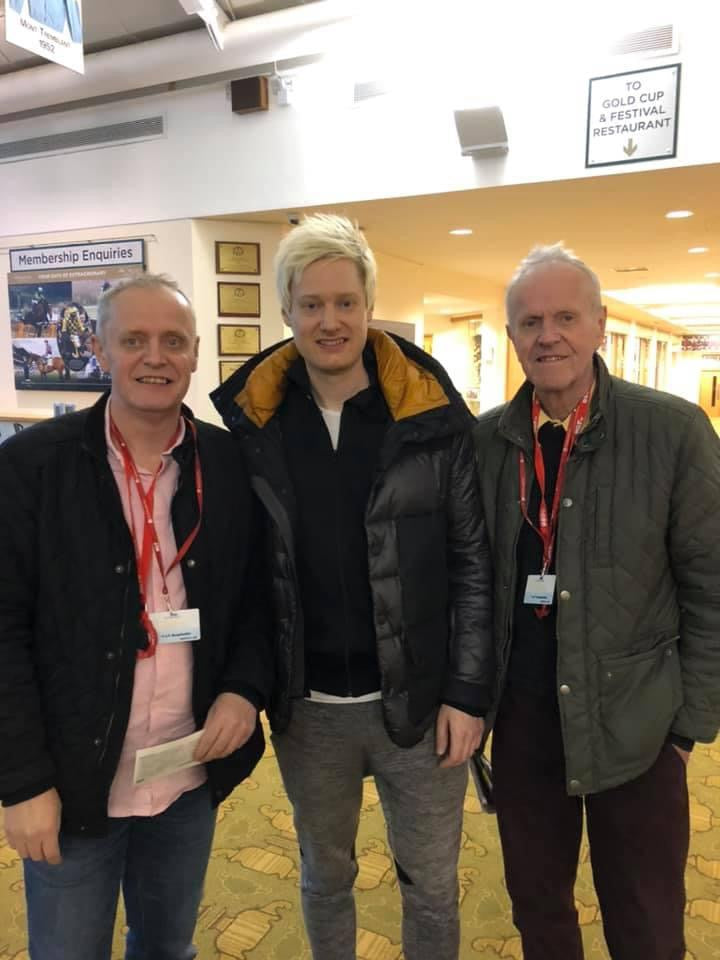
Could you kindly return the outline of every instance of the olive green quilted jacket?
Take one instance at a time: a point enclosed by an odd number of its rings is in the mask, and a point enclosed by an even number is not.
[[[570,460],[561,505],[556,549],[558,657],[557,684],[566,759],[568,793],[577,795],[601,791],[635,778],[651,766],[669,734],[711,743],[720,726],[720,441],[702,410],[685,400],[611,377],[601,359],[596,357],[597,378],[589,424],[578,439]],[[532,481],[531,384],[525,383],[510,403],[481,416],[475,430],[479,475],[494,566],[495,636],[500,670],[495,702],[499,700],[507,667],[515,592],[515,552],[522,521],[519,503],[519,449],[526,452],[529,485]]]

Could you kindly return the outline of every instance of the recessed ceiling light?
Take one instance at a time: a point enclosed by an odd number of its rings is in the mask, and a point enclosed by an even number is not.
[[[697,247],[693,247],[688,249],[688,253],[693,254],[700,254],[708,252],[710,248],[703,246],[699,246]]]
[[[712,279],[720,278],[720,272],[709,272],[704,275],[706,279],[707,278]]]
[[[681,210],[671,210],[665,214],[665,218],[670,219],[681,219],[688,218],[694,215],[694,212],[690,210]]]
[[[450,235],[457,236],[467,236],[472,234],[473,230],[469,228],[457,228],[449,231]]]

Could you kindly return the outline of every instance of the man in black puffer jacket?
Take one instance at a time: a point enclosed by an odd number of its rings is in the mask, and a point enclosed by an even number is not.
[[[122,882],[128,924],[127,957],[189,958],[218,804],[253,768],[264,748],[257,716],[269,679],[255,557],[260,517],[232,436],[217,427],[197,421],[182,403],[198,358],[193,309],[174,283],[147,274],[114,286],[100,302],[96,349],[103,367],[112,374],[112,389],[87,410],[28,428],[0,446],[0,791],[8,840],[24,860],[30,954],[34,960],[109,960],[119,888]],[[156,779],[140,777],[134,765],[138,750],[176,741],[203,729],[189,749],[199,765],[180,768]]]
[[[294,813],[302,857],[302,893],[306,925],[315,960],[348,960],[355,957],[356,935],[352,886],[358,870],[354,850],[364,777],[374,775],[387,821],[404,904],[403,944],[406,960],[456,960],[459,940],[457,863],[468,758],[479,744],[494,679],[488,560],[469,435],[473,419],[442,367],[414,344],[367,328],[374,300],[375,262],[362,234],[343,217],[312,216],[283,239],[276,262],[278,290],[294,339],[271,348],[248,363],[214,393],[213,400],[242,445],[255,489],[273,522],[275,603],[277,609],[276,682],[269,708],[277,756]]]

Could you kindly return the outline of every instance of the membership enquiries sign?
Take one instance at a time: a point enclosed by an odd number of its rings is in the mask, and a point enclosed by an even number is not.
[[[109,377],[100,367],[94,355],[92,337],[96,330],[98,302],[101,295],[119,281],[140,274],[144,268],[144,242],[141,238],[13,249],[9,250],[11,271],[7,276],[15,389],[21,390],[105,390],[109,385]]]
[[[82,0],[5,0],[6,40],[37,55],[84,75],[83,29],[82,22]]]

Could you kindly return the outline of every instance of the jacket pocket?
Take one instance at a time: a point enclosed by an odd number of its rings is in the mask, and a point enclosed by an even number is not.
[[[678,637],[662,638],[651,650],[629,656],[600,658],[599,695],[600,716],[604,746],[604,752],[609,774],[653,762],[666,738],[674,717],[683,702],[681,674],[677,646]]]

